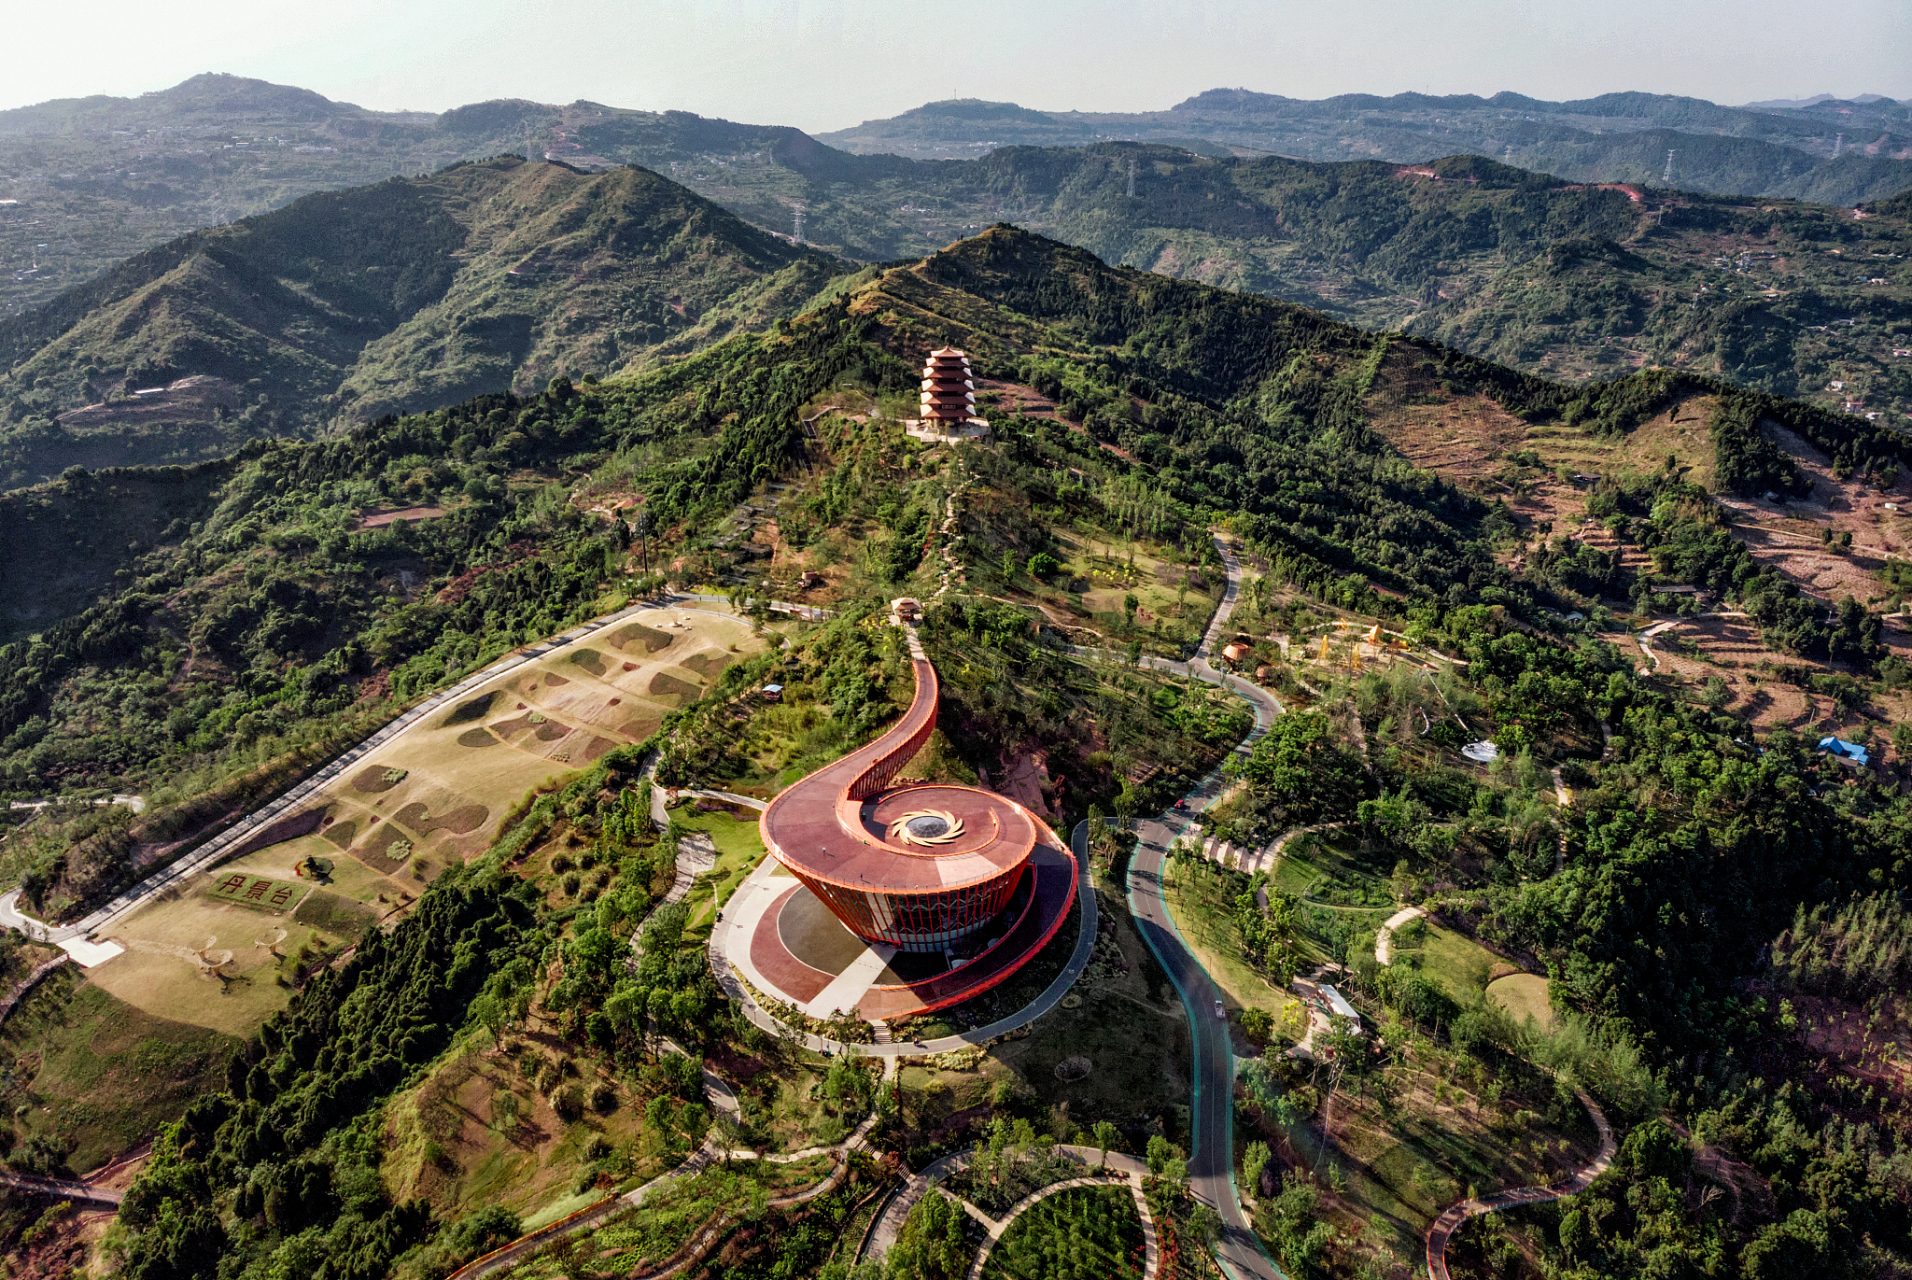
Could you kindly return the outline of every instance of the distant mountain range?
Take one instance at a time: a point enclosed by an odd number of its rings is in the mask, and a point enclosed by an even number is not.
[[[1011,145],[1069,146],[1121,140],[1204,145],[1241,154],[1274,154],[1300,159],[1417,162],[1454,154],[1476,154],[1576,181],[1646,183],[1708,193],[1779,196],[1847,206],[1912,188],[1912,105],[1873,96],[1847,101],[1826,98],[1734,108],[1672,94],[1620,93],[1567,102],[1549,102],[1505,92],[1493,96],[1349,95],[1306,101],[1236,89],[1216,89],[1190,98],[1165,111],[1140,113],[1043,112],[1008,103],[958,100],[931,103],[895,117],[819,135],[819,141],[859,154],[895,154],[927,159],[972,158]]]
[[[1742,109],[1752,111],[1791,110],[1801,110],[1827,103],[1847,102],[1854,105],[1867,106],[1876,103],[1890,101],[1883,95],[1869,93],[1856,95],[1849,99],[1841,99],[1835,94],[1823,93],[1802,99],[1775,99],[1741,104]]]
[[[554,374],[629,370],[655,355],[694,349],[739,327],[761,327],[800,308],[847,264],[765,233],[677,184],[635,167],[594,174],[510,156],[332,193],[313,193],[276,212],[175,239],[0,326],[0,474],[13,484],[78,463],[90,466],[189,460],[226,452],[261,434],[305,434],[387,413],[438,407],[488,392],[539,387]]]
[[[709,164],[791,167],[817,178],[913,173],[914,166],[855,167],[855,157],[976,158],[1003,146],[1078,146],[1118,140],[1152,141],[1215,156],[1277,154],[1303,159],[1420,162],[1458,154],[1477,154],[1576,181],[1649,183],[1698,192],[1789,197],[1845,207],[1912,188],[1912,106],[1873,96],[1727,107],[1691,98],[1630,92],[1555,104],[1505,93],[1490,98],[1352,95],[1310,102],[1239,90],[1212,90],[1158,113],[1041,112],[1002,102],[947,101],[814,138],[790,127],[735,125],[679,112],[643,113],[583,101],[563,106],[512,100],[478,103],[439,114],[373,111],[294,87],[211,73],[138,98],[90,96],[0,112],[0,315],[18,312],[137,253],[189,231],[277,208],[308,192],[344,188],[505,153],[544,155],[586,168],[641,162],[711,195],[731,176]],[[769,227],[794,231],[795,189],[757,216]],[[938,225],[936,248],[972,227]],[[878,257],[883,235],[863,236]]]
[[[1663,363],[1907,424],[1911,393],[1912,307],[1912,194],[1851,208],[1554,177],[1479,157],[1301,162],[1187,135],[1175,142],[1002,146],[976,159],[927,160],[835,148],[797,130],[584,104],[484,103],[433,116],[373,113],[263,82],[203,77],[141,100],[85,99],[0,114],[0,155],[35,150],[51,165],[68,145],[114,155],[233,136],[200,168],[180,159],[176,188],[141,168],[14,188],[22,204],[0,207],[0,249],[54,217],[41,198],[68,200],[67,228],[115,226],[134,204],[151,214],[140,235],[239,196],[266,203],[345,176],[427,166],[441,171],[309,196],[284,209],[95,264],[99,276],[57,295],[50,283],[16,283],[16,302],[40,303],[0,323],[0,476],[15,484],[68,466],[210,457],[264,431],[299,433],[568,374],[609,374],[784,315],[855,264],[918,258],[995,222],[1010,222],[1089,249],[1105,260],[1292,300],[1366,327],[1418,332],[1523,369],[1576,380]],[[1801,133],[1821,118],[1884,123],[1907,115],[1900,103],[1823,103],[1776,115],[1640,94],[1552,105],[1500,97],[1416,100],[1510,114],[1516,104],[1640,126],[1597,136],[1636,147],[1666,118],[1709,129],[1759,116]],[[891,138],[981,120],[1058,140],[1084,120],[995,104],[935,104],[883,125]],[[1317,104],[1235,94],[1243,110],[1332,123]],[[1912,162],[1884,155],[1812,158],[1824,173],[1900,170]],[[1161,115],[1189,121],[1225,118],[1223,95],[1208,94]],[[561,163],[525,165],[516,156],[441,167],[460,153],[529,150]],[[1762,139],[1693,133],[1726,146],[1779,147]],[[1467,113],[1438,107],[1455,129]],[[856,146],[884,133],[864,125]]]

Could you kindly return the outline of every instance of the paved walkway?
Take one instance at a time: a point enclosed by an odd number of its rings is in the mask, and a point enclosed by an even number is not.
[[[1046,1196],[1074,1186],[1130,1184],[1135,1190],[1145,1236],[1145,1280],[1153,1280],[1159,1265],[1159,1244],[1155,1224],[1141,1193],[1142,1179],[1147,1173],[1146,1163],[1133,1155],[1081,1145],[1059,1144],[1053,1150],[1087,1167],[1103,1170],[1102,1174],[1071,1179],[1042,1188],[1019,1201],[1001,1220],[994,1219],[968,1201],[959,1199],[957,1203],[989,1232],[989,1241],[969,1273],[972,1280],[980,1275],[990,1247],[1018,1215]],[[874,1223],[857,1262],[885,1259],[912,1208],[932,1189],[939,1186],[952,1174],[966,1167],[975,1156],[972,1148],[941,1157],[910,1178],[890,1200]]]
[[[859,1261],[867,1259],[880,1260],[886,1257],[909,1213],[929,1190],[944,1180],[949,1174],[966,1166],[973,1156],[973,1150],[965,1150],[936,1159],[922,1171],[909,1177],[902,1188],[890,1199],[876,1220]]]
[[[1650,645],[1651,640],[1677,625],[1677,620],[1669,620],[1652,625],[1640,633],[1635,642],[1651,663],[1653,670],[1657,671],[1660,666],[1660,658]]]
[[[1375,949],[1376,962],[1384,967],[1391,964],[1394,931],[1411,920],[1425,916],[1426,912],[1421,907],[1407,906],[1397,911],[1383,923],[1377,935]]]
[[[960,483],[951,490],[946,501],[946,515],[939,528],[943,541],[939,550],[943,563],[937,589],[929,596],[932,600],[942,597],[963,574],[965,567],[956,557],[956,548],[965,540],[963,535],[955,531],[959,518],[956,505],[958,497],[971,485],[973,477],[965,472]]]
[[[100,1206],[117,1209],[123,1198],[122,1192],[78,1181],[42,1177],[0,1169],[0,1185],[35,1194],[80,1204]]]
[[[760,812],[767,808],[767,802],[754,797],[722,790],[694,788],[679,788],[678,795],[718,800],[754,809]]]
[[[116,794],[107,799],[96,799],[90,802],[94,806],[99,807],[117,805],[126,807],[136,814],[144,813],[147,803],[143,796],[128,794]],[[11,811],[40,811],[59,802],[47,799],[28,801],[11,801],[8,807]]]
[[[1428,1231],[1426,1249],[1427,1269],[1431,1280],[1450,1280],[1445,1254],[1451,1236],[1467,1219],[1516,1206],[1562,1199],[1584,1190],[1609,1167],[1615,1151],[1615,1138],[1603,1113],[1585,1089],[1576,1089],[1577,1096],[1594,1121],[1600,1138],[1599,1148],[1591,1161],[1565,1180],[1551,1184],[1510,1189],[1464,1200],[1445,1209]]]
[[[1255,856],[1252,864],[1244,863],[1241,869],[1250,872],[1266,870],[1272,880],[1279,867],[1280,858],[1294,840],[1305,835],[1341,828],[1352,824],[1340,821],[1328,821],[1289,829],[1283,832],[1260,854]],[[1264,912],[1267,907],[1265,888],[1257,890],[1258,901]]]
[[[712,869],[715,863],[714,850],[711,857],[687,857],[680,847],[674,866],[674,880],[661,901],[666,904],[682,901],[688,894],[698,876]],[[654,751],[646,764],[642,776],[650,785],[652,824],[659,830],[667,829],[669,822],[666,790],[656,783],[655,776],[658,756]],[[696,788],[679,788],[678,797],[688,796],[713,798],[762,810],[766,802],[734,793]],[[631,946],[636,951],[642,929],[632,935]]]

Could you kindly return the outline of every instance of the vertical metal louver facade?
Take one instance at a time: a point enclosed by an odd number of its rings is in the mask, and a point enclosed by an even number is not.
[[[1021,865],[995,879],[954,889],[925,891],[916,893],[876,892],[832,884],[793,869],[797,877],[854,933],[869,941],[880,941],[907,952],[934,953],[990,924],[1007,906],[1027,868]]]

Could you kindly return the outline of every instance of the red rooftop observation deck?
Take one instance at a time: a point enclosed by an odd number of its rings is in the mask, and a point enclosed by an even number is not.
[[[927,742],[936,725],[940,685],[932,662],[915,656],[915,697],[901,721],[878,739],[788,787],[764,811],[759,826],[768,851],[817,896],[850,931],[867,942],[885,944],[907,952],[944,952],[959,940],[986,927],[1009,905],[1039,843],[1054,846],[1055,839],[1042,819],[1012,799],[974,787],[933,783],[889,789],[890,780]]]

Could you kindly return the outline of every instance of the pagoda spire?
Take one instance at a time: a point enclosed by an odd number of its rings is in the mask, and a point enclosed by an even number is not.
[[[920,416],[913,433],[929,437],[969,437],[988,434],[988,423],[976,416],[973,375],[965,352],[949,345],[930,352],[922,371],[920,398]]]

